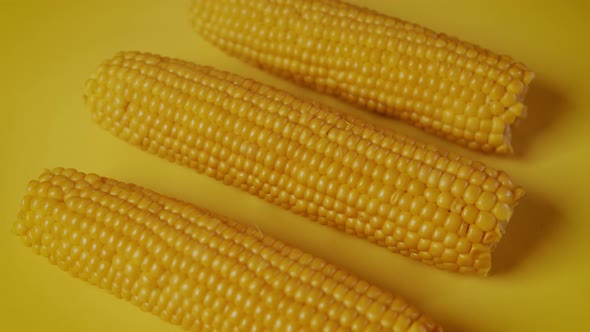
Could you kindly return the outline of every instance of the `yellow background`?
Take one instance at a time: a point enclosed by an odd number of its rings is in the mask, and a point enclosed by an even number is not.
[[[367,243],[307,221],[187,169],[166,162],[118,140],[92,123],[81,99],[84,81],[100,62],[120,50],[149,51],[211,65],[271,83],[305,97],[315,98],[360,115],[358,110],[274,78],[225,55],[205,42],[191,30],[187,16],[188,1],[105,0],[73,1],[0,1],[0,142],[1,146],[0,249],[0,331],[177,331],[181,330],[104,292],[72,278],[26,248],[10,232],[26,183],[48,167],[65,166],[133,182],[259,226],[265,231],[352,270],[363,277],[411,300],[443,324],[448,331],[562,331],[587,330],[590,292],[590,199],[589,152],[590,136],[590,55],[587,38],[589,6],[583,1],[554,1],[546,5],[534,0],[514,1],[428,0],[364,1],[364,5],[511,55],[529,65],[537,74],[529,95],[530,116],[515,133],[515,157],[486,156],[445,143],[398,122],[362,114],[367,119],[467,155],[508,171],[528,191],[494,257],[493,275],[486,279],[459,276],[426,267]]]

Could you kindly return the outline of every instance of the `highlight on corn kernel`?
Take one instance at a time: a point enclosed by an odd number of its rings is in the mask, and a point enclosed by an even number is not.
[[[345,101],[365,109],[398,118],[424,130],[473,149],[504,154],[512,154],[511,131],[526,115],[524,100],[528,86],[534,76],[531,70],[514,59],[409,22],[337,0],[308,1],[304,0],[283,1],[273,0],[192,0],[190,15],[193,27],[203,38],[230,54],[267,71],[305,86],[336,96]]]
[[[321,104],[304,100],[265,84],[220,70],[154,54],[137,52],[122,52],[102,63],[86,84],[85,99],[94,121],[114,135],[155,155],[190,168],[317,222],[369,241],[391,251],[441,269],[486,276],[492,265],[492,250],[502,238],[513,211],[524,192],[506,173],[465,157],[438,149],[392,131],[380,128]]]
[[[266,235],[261,238],[257,229],[238,223],[195,206],[154,192],[139,186],[69,169],[58,168],[45,172],[29,183],[14,229],[25,245],[71,275],[101,288],[171,323],[192,331],[332,331],[343,329],[354,331],[442,331],[441,327],[403,299],[364,281],[338,267]]]

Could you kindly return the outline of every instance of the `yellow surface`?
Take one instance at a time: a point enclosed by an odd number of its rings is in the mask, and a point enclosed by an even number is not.
[[[549,6],[532,0],[483,2],[465,0],[427,1],[354,1],[511,55],[528,64],[538,74],[529,93],[529,118],[515,133],[516,156],[508,158],[486,156],[448,144],[395,121],[364,114],[365,118],[467,155],[508,171],[528,192],[516,212],[503,242],[495,253],[493,275],[486,279],[459,276],[426,267],[380,248],[307,221],[187,169],[166,162],[122,142],[92,123],[81,97],[85,79],[99,63],[119,50],[143,50],[209,64],[289,89],[298,95],[315,98],[359,115],[357,110],[274,78],[225,55],[202,40],[191,30],[187,17],[187,1],[106,0],[78,1],[0,1],[0,90],[2,94],[0,113],[2,160],[0,210],[0,331],[177,331],[181,330],[100,290],[73,279],[19,243],[10,230],[27,182],[47,167],[65,166],[133,182],[260,226],[265,231],[344,266],[363,277],[405,297],[425,310],[451,331],[574,331],[587,329],[588,297],[590,293],[589,191],[590,97],[590,54],[585,35],[590,28],[586,18],[589,7],[584,1],[554,1]]]

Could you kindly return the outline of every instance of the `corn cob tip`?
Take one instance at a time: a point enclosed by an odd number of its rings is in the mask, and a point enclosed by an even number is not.
[[[533,70],[527,69],[524,76],[525,87],[525,91],[527,91],[529,85],[534,79],[536,75],[535,74]],[[520,65],[525,68],[527,67],[523,64]]]
[[[520,186],[517,186],[514,190],[515,194],[515,198],[514,207],[516,207],[517,206],[520,199],[521,199],[525,196],[526,192],[524,188]]]
[[[510,124],[506,124],[504,128],[503,139],[504,143],[498,147],[496,149],[496,153],[501,154],[507,155],[511,155],[515,152],[511,143],[512,137],[512,127]]]

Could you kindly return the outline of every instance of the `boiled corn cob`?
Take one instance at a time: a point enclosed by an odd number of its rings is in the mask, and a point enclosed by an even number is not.
[[[400,298],[378,288],[335,266],[267,236],[262,236],[257,229],[236,223],[191,205],[134,185],[70,169],[57,168],[42,175],[29,183],[14,229],[26,245],[72,275],[104,289],[167,321],[192,331],[332,331],[341,330],[366,331],[443,331],[435,323]]]
[[[275,74],[340,98],[355,105],[380,113],[397,117],[425,130],[474,149],[503,154],[512,153],[511,128],[526,114],[522,99],[534,75],[527,67],[511,58],[401,20],[336,0],[294,0],[290,1],[268,0],[192,0],[192,25],[207,40],[229,53]]]
[[[317,103],[305,101],[261,83],[208,67],[146,53],[124,52],[103,63],[87,83],[85,97],[94,120],[117,136],[154,154],[186,166],[318,222],[366,239],[390,250],[443,269],[485,275],[491,267],[491,249],[500,240],[515,205],[524,192],[506,174],[460,156],[438,150],[391,131],[381,129]]]

